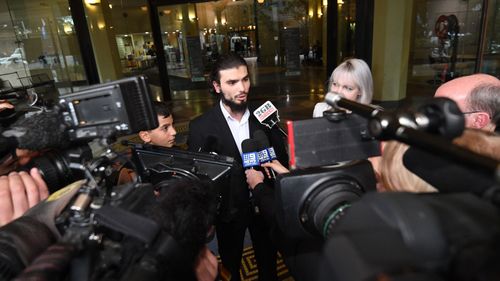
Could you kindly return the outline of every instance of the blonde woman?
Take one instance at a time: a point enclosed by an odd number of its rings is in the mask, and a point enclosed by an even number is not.
[[[352,58],[345,61],[335,68],[330,77],[328,87],[328,91],[342,96],[350,100],[365,104],[369,104],[372,102],[373,92],[373,81],[371,72],[366,62],[360,59]],[[325,102],[316,103],[313,113],[313,117],[322,117],[324,111],[331,109],[331,107]]]

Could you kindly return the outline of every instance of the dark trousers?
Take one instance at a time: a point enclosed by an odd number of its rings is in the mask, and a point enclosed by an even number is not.
[[[224,267],[229,270],[232,276],[231,281],[235,280],[239,281],[240,277],[239,273],[244,243],[245,231],[248,227],[250,234],[257,263],[259,281],[273,281],[277,280],[277,251],[270,238],[270,234],[269,227],[261,217],[252,213],[249,210],[230,222],[218,222],[216,227],[219,251]]]

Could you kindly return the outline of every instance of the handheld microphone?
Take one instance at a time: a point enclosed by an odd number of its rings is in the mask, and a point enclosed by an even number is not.
[[[277,159],[276,154],[273,147],[271,146],[270,145],[267,137],[265,133],[261,130],[256,130],[253,134],[253,136],[256,141],[258,145],[258,158],[260,163],[265,163],[270,162],[273,160]],[[272,178],[275,179],[275,175],[274,170],[270,169]]]
[[[275,126],[276,126],[285,137],[288,137],[286,132],[279,126],[279,122],[280,120],[277,108],[269,101],[266,101],[265,103],[256,109],[253,113],[253,114],[257,119],[260,123],[266,126],[271,129]]]
[[[0,136],[0,143],[4,144],[0,150],[0,160],[16,148],[38,151],[45,149],[58,147],[67,144],[67,136],[65,132],[66,127],[60,118],[57,112],[42,112],[31,116],[33,117],[21,119],[12,124],[10,128],[2,132]]]
[[[258,151],[258,144],[255,140],[251,139],[245,139],[242,143],[242,160],[243,168],[246,169],[252,169],[255,167],[261,166],[260,165],[257,149]]]

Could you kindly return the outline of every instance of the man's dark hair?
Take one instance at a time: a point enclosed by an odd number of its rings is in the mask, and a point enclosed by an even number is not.
[[[153,105],[157,115],[161,116],[165,118],[170,116],[171,115],[172,115],[171,111],[169,107],[165,102],[159,101],[153,101]]]
[[[213,91],[213,87],[212,82],[216,81],[214,82],[220,83],[220,71],[223,70],[234,68],[236,68],[240,66],[244,66],[248,68],[248,66],[245,60],[239,55],[235,53],[228,53],[230,54],[218,56],[219,57],[212,68],[209,79],[210,87]]]
[[[207,233],[215,222],[216,206],[216,197],[209,183],[203,183],[199,181],[182,179],[171,179],[159,183],[155,185],[155,189],[158,189],[160,193],[157,203],[150,210],[150,217],[159,224],[163,231],[170,234],[184,250],[184,254],[189,260],[193,261],[207,241]]]

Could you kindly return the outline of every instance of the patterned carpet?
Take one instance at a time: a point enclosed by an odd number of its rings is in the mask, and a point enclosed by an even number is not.
[[[242,281],[251,281],[258,280],[258,271],[253,249],[251,246],[245,248],[243,252],[242,261],[242,267],[240,271],[240,277]],[[290,275],[288,270],[282,259],[280,254],[278,253],[277,269],[278,273],[278,277],[280,281],[292,281],[294,280]],[[220,264],[220,258],[219,261]]]

